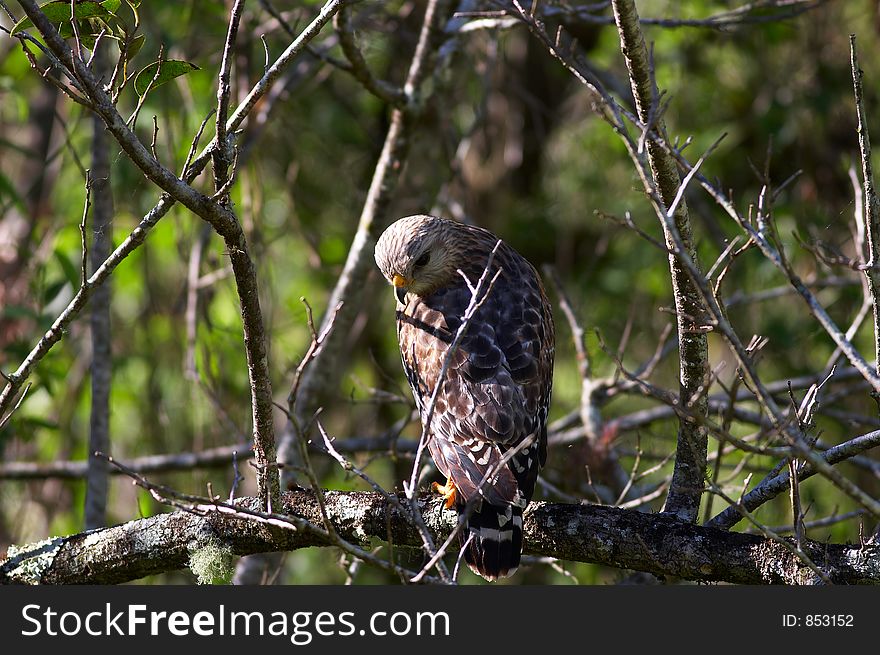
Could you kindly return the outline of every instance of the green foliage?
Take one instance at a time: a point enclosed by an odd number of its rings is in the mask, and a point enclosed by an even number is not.
[[[135,78],[134,87],[138,96],[142,96],[177,77],[187,74],[195,70],[199,70],[198,66],[185,61],[177,60],[163,60],[159,62],[155,62],[141,69]]]
[[[70,22],[72,17],[81,20],[92,18],[108,18],[116,12],[121,4],[120,0],[106,0],[102,2],[82,1],[74,4],[72,13],[71,8],[72,3],[65,0],[53,0],[39,6],[40,8],[50,22],[59,25],[65,22]],[[13,37],[19,32],[33,27],[33,22],[27,16],[16,23],[9,34]]]

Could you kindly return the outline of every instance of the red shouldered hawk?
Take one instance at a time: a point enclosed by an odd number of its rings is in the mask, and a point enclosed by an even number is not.
[[[502,241],[493,260],[490,273],[503,269],[482,306],[474,315],[457,350],[453,353],[428,426],[428,448],[439,471],[447,477],[446,486],[433,485],[461,514],[469,500],[479,493],[476,506],[460,536],[466,562],[471,569],[488,580],[511,575],[519,565],[522,548],[522,513],[532,496],[539,471],[546,461],[546,426],[551,392],[554,350],[554,329],[550,307],[537,272],[529,262]],[[425,425],[430,400],[448,351],[473,295],[460,270],[475,287],[499,238],[484,229],[424,214],[400,219],[387,228],[376,244],[375,259],[382,273],[395,288],[398,339],[404,368]],[[502,464],[505,453],[520,446],[520,450]],[[479,487],[488,472],[489,480]]]

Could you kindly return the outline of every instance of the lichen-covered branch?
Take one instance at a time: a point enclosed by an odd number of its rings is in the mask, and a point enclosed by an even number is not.
[[[600,506],[532,503],[524,514],[525,553],[649,572],[658,575],[694,580],[757,584],[814,584],[818,576],[782,546],[760,536],[694,526],[669,515],[660,515]],[[57,538],[14,549],[9,559],[0,564],[0,583],[60,584],[69,583],[119,583],[185,567],[191,553],[211,542],[235,555],[327,545],[327,540],[313,532],[211,511],[207,517],[176,511],[93,532]],[[396,548],[421,546],[419,533],[382,494],[371,492],[329,492],[324,493],[324,506],[336,532],[347,541],[364,546],[391,538]],[[836,584],[880,584],[880,545],[824,544],[805,540],[803,546],[813,562]],[[442,499],[425,495],[418,503],[436,540],[442,540],[455,527],[455,512],[442,509]],[[284,494],[282,511],[318,525],[323,521],[314,493],[298,489]],[[260,503],[255,497],[237,500],[242,507],[256,510]]]

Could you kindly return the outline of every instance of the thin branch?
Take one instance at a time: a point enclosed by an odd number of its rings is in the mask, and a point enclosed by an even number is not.
[[[857,127],[860,155],[862,161],[864,222],[869,259],[864,265],[865,274],[873,308],[875,369],[880,376],[880,298],[880,224],[880,201],[874,183],[870,137],[865,114],[862,79],[863,73],[859,68],[855,34],[850,34],[851,67],[857,118]]]
[[[244,0],[236,0],[231,10],[218,78],[217,103],[214,141],[217,145],[213,153],[213,159],[215,190],[215,197],[220,196],[219,200],[228,204],[226,184],[232,177],[228,173],[228,169],[232,162],[232,147],[227,138],[226,124],[228,119],[228,115],[231,91],[230,83],[231,65],[236,38],[240,21],[244,6]]]
[[[165,60],[165,50],[164,44],[161,44],[159,50],[157,61],[157,68],[147,87],[139,97],[135,108],[130,116],[125,122],[126,127],[130,128],[132,132],[136,129],[138,116],[145,103],[150,91],[157,82],[161,74],[163,64]],[[115,102],[111,99],[111,103],[115,106]]]
[[[321,333],[317,333],[314,323],[312,309],[305,297],[301,297],[300,300],[306,308],[308,325],[312,336],[309,347],[300,362],[294,374],[287,400],[288,410],[291,414],[296,414],[296,402],[303,373],[315,358],[319,356],[320,352],[333,328],[336,318],[344,303],[340,301],[330,315],[330,319],[322,326]]]
[[[195,380],[199,378],[196,360],[196,352],[198,329],[199,281],[199,275],[203,254],[213,233],[209,225],[205,223],[198,229],[198,233],[193,241],[190,251],[187,270],[186,304],[184,319],[186,330],[186,348],[184,362],[184,374],[188,379]]]
[[[132,470],[144,474],[175,471],[190,471],[198,469],[228,466],[234,455],[240,461],[252,458],[254,454],[252,446],[246,442],[236,445],[215,447],[196,452],[181,452],[143,456],[119,461]],[[57,460],[50,462],[0,462],[0,480],[19,480],[55,478],[66,479],[76,479],[85,478],[87,473],[87,461]],[[336,452],[352,454],[359,453],[389,453],[393,450],[399,458],[414,455],[419,444],[414,440],[392,440],[393,434],[382,436],[355,436],[334,440]],[[310,442],[309,446],[317,453],[326,453],[320,444]]]
[[[720,12],[701,18],[639,17],[641,25],[668,29],[697,28],[717,30],[721,32],[734,30],[744,26],[789,20],[824,4],[830,0],[755,0],[729,10]],[[602,13],[612,3],[608,0],[584,5],[568,6],[561,3],[547,3],[536,12],[540,17],[557,21],[562,20],[568,24],[613,25],[615,19]],[[505,11],[464,11],[455,13],[457,17],[468,17],[473,19],[467,25],[467,30],[484,29],[494,30],[512,27],[515,23],[507,19]],[[494,4],[503,5],[507,3],[497,2]],[[533,8],[539,3],[535,0]]]
[[[50,50],[27,32],[22,31],[16,34],[23,51],[31,66],[40,76],[58,89],[76,103],[93,110],[93,103],[85,95],[78,82]],[[53,67],[41,70],[34,54],[28,47],[29,42],[34,44],[49,58]],[[73,89],[68,86],[51,74],[52,69],[58,70],[63,74],[69,76]]]
[[[880,430],[861,435],[819,453],[802,448],[798,453],[801,457],[806,450],[816,456],[798,469],[798,477],[801,482],[819,472],[813,465],[820,459],[825,465],[830,466],[849,459],[857,455],[880,445]],[[789,472],[785,470],[776,475],[765,478],[741,499],[742,506],[750,512],[789,489]],[[703,525],[724,529],[728,529],[737,523],[742,518],[734,508],[728,507]]]

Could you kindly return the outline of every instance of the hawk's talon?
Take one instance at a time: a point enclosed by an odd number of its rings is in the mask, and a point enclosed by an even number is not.
[[[451,478],[449,478],[444,486],[436,482],[432,483],[431,487],[432,491],[440,494],[444,497],[445,501],[444,505],[445,509],[452,509],[455,505],[457,490]]]

